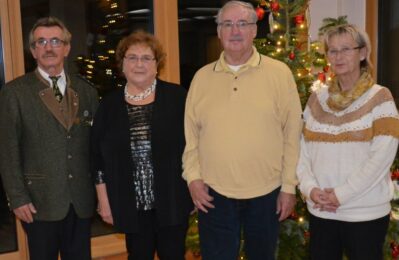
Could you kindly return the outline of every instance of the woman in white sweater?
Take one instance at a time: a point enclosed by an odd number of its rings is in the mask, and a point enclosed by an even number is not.
[[[370,45],[368,36],[353,25],[339,25],[326,32],[324,40],[326,53],[334,75],[332,81],[315,91],[309,99],[304,112],[305,125],[301,142],[301,153],[297,172],[300,183],[300,190],[306,198],[310,217],[310,251],[312,260],[341,260],[344,254],[351,260],[375,260],[382,259],[382,248],[389,223],[390,201],[393,195],[393,186],[390,176],[390,167],[396,154],[399,135],[399,117],[392,95],[388,89],[375,83],[370,73]]]

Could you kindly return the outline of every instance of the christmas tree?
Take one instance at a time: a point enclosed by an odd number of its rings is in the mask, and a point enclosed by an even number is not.
[[[321,41],[310,42],[308,30],[309,26],[309,14],[308,10],[309,0],[259,0],[255,3],[258,20],[258,27],[262,29],[262,23],[267,23],[269,30],[265,37],[256,39],[254,43],[259,52],[286,63],[293,72],[302,104],[304,107],[313,87],[330,80],[329,66],[323,53]],[[297,203],[293,214],[280,224],[280,233],[276,258],[282,260],[298,260],[309,259],[309,235],[308,214],[305,203],[298,190]],[[397,159],[392,167],[392,178],[397,186],[395,197],[392,203],[392,216],[384,248],[384,259],[399,259],[399,163]],[[197,221],[196,214],[190,218],[190,226],[187,238],[187,247],[196,254],[200,256]],[[319,30],[320,36],[331,26],[347,23],[346,16],[336,18],[325,18]],[[240,251],[240,259],[246,259],[244,252]],[[241,242],[241,249],[245,242]]]

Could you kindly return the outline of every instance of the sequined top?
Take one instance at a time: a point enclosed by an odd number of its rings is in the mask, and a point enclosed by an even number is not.
[[[133,174],[135,194],[136,196],[136,208],[140,210],[149,210],[154,208],[154,177],[151,148],[151,121],[153,110],[153,103],[143,105],[135,105],[127,104],[128,115],[129,119],[130,141],[133,164]]]

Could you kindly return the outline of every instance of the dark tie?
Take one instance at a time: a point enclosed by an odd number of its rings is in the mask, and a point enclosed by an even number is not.
[[[60,101],[61,103],[63,96],[58,86],[57,82],[60,77],[61,76],[49,76],[49,77],[52,81],[53,87],[52,85],[53,89],[53,90],[55,97],[59,103]]]

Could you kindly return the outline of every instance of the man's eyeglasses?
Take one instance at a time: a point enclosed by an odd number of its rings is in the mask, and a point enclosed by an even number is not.
[[[349,47],[345,47],[341,49],[329,49],[327,52],[327,56],[330,57],[337,57],[339,53],[340,54],[344,56],[348,56],[353,52],[351,51],[357,50],[363,48],[363,46],[359,46],[351,48]]]
[[[133,64],[137,64],[140,59],[141,63],[146,64],[146,65],[154,61],[156,59],[153,57],[148,55],[144,55],[140,57],[135,55],[129,55],[124,57],[129,63]]]
[[[35,41],[32,43],[32,47],[36,47],[43,48],[48,44],[50,44],[51,47],[56,48],[62,46],[66,42],[58,38],[44,39],[46,38],[39,38],[39,39]]]
[[[257,24],[254,22],[250,22],[241,20],[241,21],[234,22],[230,21],[226,21],[218,23],[218,27],[219,26],[223,29],[231,29],[235,26],[236,28],[241,30],[247,28],[251,25]]]

